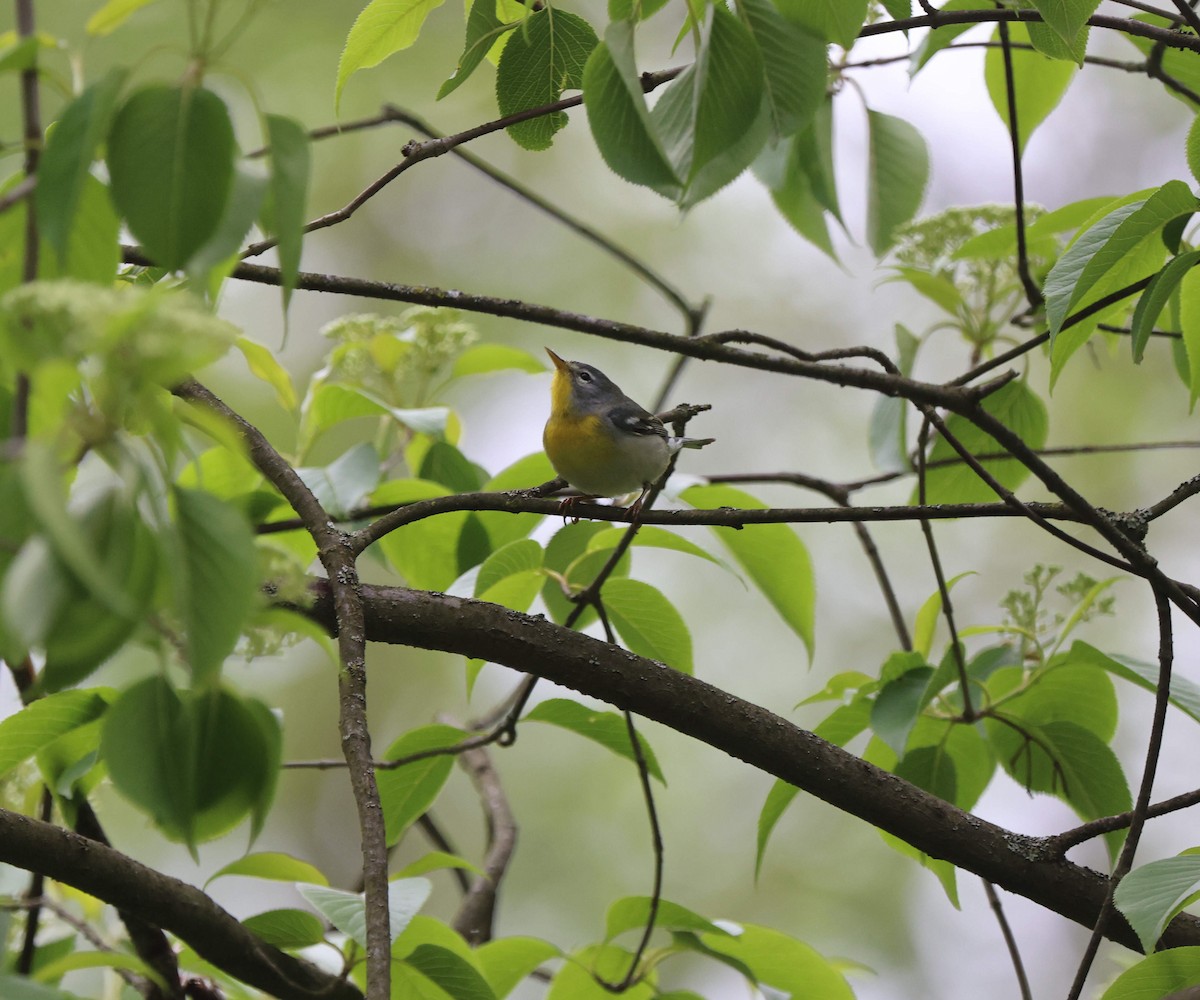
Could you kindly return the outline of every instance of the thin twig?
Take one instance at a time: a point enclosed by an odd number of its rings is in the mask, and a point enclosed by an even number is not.
[[[1030,307],[1036,310],[1044,300],[1042,293],[1031,275],[1026,241],[1025,220],[1025,203],[1021,147],[1015,86],[1015,78],[1008,23],[1002,20],[998,25],[1005,75],[1005,86],[1013,177],[1017,254],[1017,271]]]
[[[27,905],[25,925],[23,932],[21,949],[18,956],[15,970],[18,975],[29,976],[32,971],[36,952],[36,938],[39,926],[41,905],[40,901],[44,894],[44,874],[40,871],[36,871],[31,874],[29,886],[25,894]],[[51,817],[53,804],[53,797],[49,786],[43,786],[39,812],[40,821],[48,823]]]
[[[433,817],[431,813],[427,811],[417,818],[417,825],[431,842],[435,848],[447,854],[458,855],[458,851]],[[470,890],[470,880],[467,874],[462,868],[455,867],[450,870],[460,889],[464,894]]]
[[[43,138],[41,120],[37,62],[20,72],[20,92],[24,150],[23,168],[26,179],[32,183],[37,174]],[[23,283],[35,281],[39,272],[40,245],[35,204],[30,198],[26,204],[21,279]],[[28,372],[18,371],[15,378],[12,406],[11,436],[19,442],[28,434],[28,417],[31,389]],[[15,0],[15,18],[18,37],[24,40],[35,36],[34,0]]]
[[[1087,822],[1048,839],[1047,845],[1055,856],[1064,856],[1072,848],[1104,834],[1129,827],[1134,814],[1130,811]],[[1165,815],[1195,806],[1200,804],[1200,789],[1196,789],[1150,805],[1146,810],[1146,819]]]
[[[389,996],[391,972],[387,869],[388,859],[385,825],[373,766],[366,708],[365,621],[354,552],[345,534],[337,529],[315,495],[260,431],[195,380],[189,380],[174,388],[176,395],[203,406],[227,420],[240,433],[252,463],[285,498],[301,518],[317,546],[318,556],[328,578],[336,608],[339,659],[339,729],[359,818],[366,909],[367,995],[372,998]]]
[[[986,879],[982,879],[983,886],[991,908],[996,918],[1012,962],[1022,1000],[1033,1000],[1029,982],[1014,934],[1003,910],[1002,904],[993,884]]]
[[[1147,815],[1154,780],[1159,761],[1169,699],[1174,653],[1170,603],[1161,589],[1155,585],[1154,593],[1159,629],[1159,672],[1154,709],[1141,782],[1126,837],[1116,864],[1108,882],[1107,892],[1067,999],[1076,1000],[1080,997],[1112,912],[1115,892],[1120,882],[1130,870]]]

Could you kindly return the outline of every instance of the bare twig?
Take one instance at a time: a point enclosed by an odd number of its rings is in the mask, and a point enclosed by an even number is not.
[[[1113,909],[1113,899],[1117,886],[1132,867],[1134,857],[1150,804],[1150,798],[1160,755],[1169,699],[1174,653],[1170,603],[1160,588],[1155,586],[1154,591],[1159,631],[1159,671],[1154,710],[1143,772],[1137,798],[1133,808],[1126,838],[1114,869],[1109,879],[1105,897],[1067,999],[1078,1000],[1103,937]]]
[[[1022,1000],[1032,1000],[1032,994],[1018,946],[1010,925],[1004,913],[1000,899],[992,883],[985,879],[982,881],[989,904],[996,918],[1012,962]]]
[[[356,566],[356,551],[350,546],[347,536],[336,528],[319,501],[295,471],[258,430],[199,383],[191,379],[173,390],[181,397],[202,405],[224,418],[241,434],[252,462],[295,509],[317,546],[318,554],[329,580],[336,608],[339,655],[339,729],[359,816],[366,912],[367,994],[373,1000],[390,995],[390,946],[387,871],[387,848],[384,820],[374,771],[366,712],[365,627]]]

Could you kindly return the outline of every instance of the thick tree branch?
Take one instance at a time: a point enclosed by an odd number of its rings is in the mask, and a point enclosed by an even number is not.
[[[138,914],[148,922],[170,931],[191,946],[200,956],[240,980],[282,1000],[363,1000],[355,986],[262,942],[230,914],[195,887],[155,871],[106,846],[70,831],[0,808],[0,860],[26,870],[43,872],[46,876],[83,891],[123,911]]]
[[[946,860],[1085,926],[1092,926],[1103,904],[1109,882],[1103,875],[1060,859],[1050,839],[1021,835],[975,817],[759,707],[697,679],[544,620],[484,602],[421,591],[363,585],[368,639],[481,657],[541,677],[669,726],[799,787],[830,804],[895,835],[932,856]],[[1200,918],[1179,916],[1167,927],[1163,946],[1200,945]],[[316,582],[312,615],[328,629],[337,626],[325,582]],[[1113,918],[1105,935],[1131,948],[1139,948],[1137,938],[1122,920]]]

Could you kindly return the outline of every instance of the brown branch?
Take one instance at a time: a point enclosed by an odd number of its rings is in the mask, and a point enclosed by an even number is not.
[[[429,592],[362,585],[368,639],[479,657],[536,675],[663,724],[730,754],[902,839],[931,856],[944,859],[1084,925],[1091,927],[1103,903],[1108,882],[1102,875],[1053,856],[1051,841],[1012,832],[975,817],[769,712],[706,683],[587,636],[496,605]],[[1200,945],[1200,919],[1185,915],[1176,918],[1165,932],[1165,946]],[[317,599],[310,613],[327,628],[336,624],[326,582],[313,584]],[[1105,936],[1137,949],[1137,936],[1118,918],[1107,927]]]
[[[388,860],[385,824],[375,776],[367,718],[364,621],[355,556],[344,533],[337,529],[319,501],[295,471],[258,430],[199,383],[191,379],[175,388],[176,395],[205,407],[225,419],[241,434],[252,462],[293,507],[316,544],[319,558],[328,578],[336,610],[339,657],[339,729],[359,818],[365,899],[368,997],[380,998],[389,996],[391,971],[387,868]]]
[[[990,906],[999,926],[1012,962],[1022,1000],[1032,1000],[1032,994],[1016,940],[995,888],[989,881],[983,880],[984,889]]]
[[[76,888],[124,911],[131,912],[179,937],[207,961],[252,986],[282,1000],[363,1000],[354,985],[264,943],[199,889],[147,867],[113,849],[76,833],[0,808],[0,860],[26,870],[43,872],[47,877]]]
[[[483,873],[474,878],[450,925],[472,946],[478,946],[492,939],[497,894],[516,845],[517,827],[498,775],[486,750],[478,748],[464,751],[457,760],[471,778],[483,807],[487,832],[487,842]]]
[[[1129,827],[1134,813],[1130,811],[1090,821],[1048,839],[1051,849],[1058,855],[1064,855],[1072,848],[1104,834]],[[1147,818],[1153,818],[1192,807],[1200,804],[1200,788],[1148,806],[1145,813]]]

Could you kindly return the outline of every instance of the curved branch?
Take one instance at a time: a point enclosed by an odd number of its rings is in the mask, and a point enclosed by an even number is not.
[[[0,860],[23,869],[43,872],[46,876],[83,891],[123,911],[134,913],[178,936],[206,960],[240,980],[283,1000],[363,1000],[359,990],[352,984],[264,943],[199,889],[147,867],[117,851],[76,833],[0,808]]]
[[[1109,881],[1103,875],[1054,856],[1051,840],[1015,833],[967,813],[766,710],[697,679],[582,634],[490,603],[428,592],[363,585],[368,639],[481,657],[544,678],[661,723],[704,742],[800,788],[830,804],[895,835],[932,856],[946,860],[1085,926],[1092,926],[1102,907]],[[1200,918],[1178,916],[1165,931],[1163,946],[1200,945]],[[317,599],[310,613],[328,629],[336,625],[325,582],[312,584]],[[1114,917],[1104,932],[1113,940],[1139,950],[1137,938],[1121,918]]]

